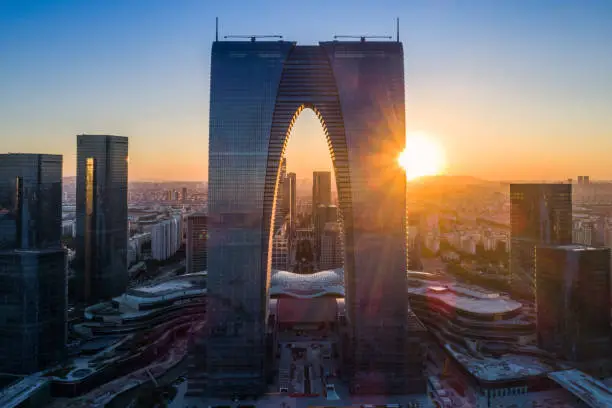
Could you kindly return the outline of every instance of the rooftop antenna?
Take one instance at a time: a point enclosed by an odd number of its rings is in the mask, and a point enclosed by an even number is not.
[[[278,38],[282,40],[283,36],[281,35],[228,35],[224,36],[225,39],[232,38],[247,38],[251,40],[251,42],[255,42],[257,37],[258,38]]]
[[[365,42],[367,38],[382,39],[392,39],[392,36],[385,36],[369,35],[371,36],[365,35],[361,36],[353,35],[334,35],[334,37],[333,37],[335,40],[341,38],[359,38],[361,42]]]
[[[399,17],[397,17],[396,20],[396,41],[399,42],[400,42],[399,37]]]
[[[215,41],[218,41],[218,20],[219,20],[217,16],[216,18],[216,24],[215,37]]]

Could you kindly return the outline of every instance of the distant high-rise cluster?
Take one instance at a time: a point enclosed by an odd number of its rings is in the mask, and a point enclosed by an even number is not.
[[[572,184],[511,184],[510,189],[511,215],[510,277],[513,291],[531,301],[535,301],[535,249],[537,245],[547,244],[562,245],[572,243]]]
[[[577,179],[577,183],[580,185],[586,185],[590,184],[590,177],[588,176],[578,176]]]
[[[67,292],[65,252],[60,241],[62,230],[62,156],[43,154],[0,154],[0,359],[0,374],[28,374],[42,369],[59,361],[63,357],[66,340],[66,322]]]
[[[77,226],[76,249],[77,297],[79,301],[90,303],[118,296],[124,292],[128,284],[127,267],[127,246],[128,234],[127,227],[128,137],[105,135],[77,135],[77,191],[76,210]]]

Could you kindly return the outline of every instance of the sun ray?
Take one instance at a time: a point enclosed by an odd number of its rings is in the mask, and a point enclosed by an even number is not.
[[[398,158],[398,162],[405,170],[407,180],[414,180],[421,177],[440,174],[445,170],[445,159],[444,152],[441,146],[437,144],[435,140],[423,133],[412,133],[407,135],[405,151],[401,152]]]

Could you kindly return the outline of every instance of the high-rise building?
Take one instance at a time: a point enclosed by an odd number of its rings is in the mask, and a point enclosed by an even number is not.
[[[187,195],[188,191],[186,187],[184,187],[182,188],[181,199],[184,203],[185,202],[187,201]]]
[[[273,269],[286,270],[288,269],[289,259],[289,244],[288,237],[286,233],[286,228],[280,228],[275,234],[273,238],[272,249],[272,256],[271,263]]]
[[[278,186],[276,190],[276,194],[275,215],[274,214],[275,222],[275,230],[280,229],[287,214],[283,210],[283,206],[285,189],[284,186],[286,182],[286,158],[282,156],[281,163],[279,173],[279,177]]]
[[[127,215],[128,163],[128,137],[101,135],[77,135],[77,189],[76,212],[77,226],[76,249],[77,298],[80,302],[93,303],[122,294],[127,286],[127,261],[128,219]]]
[[[535,273],[535,246],[543,244],[555,244],[560,245],[572,243],[572,200],[570,184],[510,184],[511,218],[510,275],[512,289],[515,294],[531,301],[535,301],[535,289],[534,285]]]
[[[572,244],[560,246],[537,246],[536,251],[536,288],[537,332],[538,344],[540,348],[555,353],[565,360],[583,362],[612,357],[610,346],[610,249],[585,246]]]
[[[206,248],[208,230],[207,227],[207,215],[203,213],[195,213],[188,216],[187,220],[186,259],[186,269],[187,273],[192,273],[204,271],[207,269],[207,246]]]
[[[312,199],[312,206],[313,222],[316,215],[317,208],[321,205],[332,205],[331,192],[331,172],[327,171],[314,171],[313,174]]]
[[[321,242],[324,230],[327,223],[334,222],[338,222],[338,210],[337,206],[333,205],[328,205],[320,204],[313,213],[314,213],[313,223],[315,234],[315,258],[316,262],[320,263],[321,259]]]
[[[297,184],[296,173],[288,173],[285,179],[283,186],[283,199],[282,206],[284,214],[289,218],[289,224],[290,236],[296,227],[295,223],[297,218],[297,201],[296,190]]]
[[[405,174],[395,159],[405,146],[405,113],[403,52],[402,43],[386,41],[325,42],[312,46],[299,46],[289,41],[215,41],[212,45],[209,146],[208,321],[206,351],[199,354],[206,360],[206,375],[190,373],[189,394],[205,390],[220,395],[234,395],[236,388],[247,394],[264,392],[271,349],[267,311],[272,233],[270,229],[276,183],[288,131],[296,115],[305,107],[313,108],[324,123],[336,173],[340,209],[343,215],[345,234],[346,305],[349,337],[345,370],[353,392],[401,393],[424,392],[426,388],[420,358],[413,353],[407,339],[407,301],[405,204],[406,192]],[[318,203],[331,204],[331,196],[317,198]],[[327,194],[328,188],[319,183],[321,194]]]
[[[177,215],[161,221],[153,226],[151,230],[151,255],[153,259],[160,260],[165,260],[173,256],[177,252],[181,245],[182,241],[182,228],[181,217]]]
[[[343,263],[343,259],[342,234],[342,230],[338,222],[328,222],[325,226],[322,232],[320,254],[319,269],[324,270],[333,269],[342,267]]]
[[[60,240],[62,229],[62,156],[43,154],[1,154],[0,159],[0,272],[0,355],[0,374],[29,374],[47,367],[63,357],[66,340],[66,319],[67,297],[66,258]]]

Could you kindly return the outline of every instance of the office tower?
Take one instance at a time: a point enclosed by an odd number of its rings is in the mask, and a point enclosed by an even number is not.
[[[319,205],[332,205],[331,196],[331,172],[325,171],[313,171],[312,203],[312,207],[313,221],[316,214],[317,209]]]
[[[301,46],[285,41],[215,41],[212,46],[211,73],[208,206],[209,210],[208,273],[209,324],[205,355],[207,375],[190,374],[190,394],[207,391],[219,395],[234,395],[236,388],[248,394],[263,392],[268,364],[267,294],[269,286],[273,207],[276,182],[288,132],[297,114],[306,107],[313,108],[324,123],[336,174],[340,208],[343,215],[345,232],[346,305],[349,327],[346,371],[354,392],[399,393],[424,392],[426,383],[422,377],[422,362],[411,350],[411,343],[406,341],[408,304],[406,295],[405,174],[397,163],[397,155],[405,148],[405,118],[403,52],[402,43],[385,41],[325,42],[312,46]],[[317,203],[330,204],[329,188],[318,182]]]
[[[0,154],[0,272],[0,363],[0,373],[24,375],[43,369],[62,358],[66,341],[66,323],[67,289],[65,254],[60,241],[62,230],[62,156],[42,154]]]
[[[273,238],[272,249],[272,259],[271,261],[273,269],[286,270],[288,269],[289,257],[289,243],[285,228],[282,228],[277,231]]]
[[[324,227],[321,237],[320,257],[319,266],[321,270],[333,269],[342,267],[343,259],[342,234],[342,230],[338,222],[328,222]]]
[[[297,216],[297,207],[296,184],[297,182],[295,173],[288,173],[285,179],[283,186],[283,201],[282,205],[284,214],[288,217],[289,221],[289,230],[290,236],[295,229],[295,224]]]
[[[610,352],[610,248],[598,248],[573,244],[561,246],[537,246],[536,251],[536,285],[537,335],[539,348],[558,354],[560,358],[577,362],[591,361],[611,357]]]
[[[284,156],[281,161],[278,184],[276,191],[275,210],[275,224],[274,228],[276,232],[282,226],[284,219],[287,214],[283,211],[284,193],[284,187],[286,180],[286,159]]]
[[[203,213],[195,213],[188,216],[187,221],[186,257],[186,273],[192,273],[204,271],[207,269],[207,250],[206,246],[207,240],[207,216]]]
[[[186,202],[187,200],[187,191],[188,191],[186,187],[183,187],[182,189],[181,198],[183,202]]]
[[[534,276],[535,270],[535,246],[541,244],[568,244],[572,242],[572,200],[570,184],[511,184],[510,189],[511,213],[510,277],[512,290],[516,295],[531,301],[535,300]]]
[[[321,241],[324,229],[327,223],[332,222],[338,222],[338,211],[337,206],[333,205],[329,205],[319,204],[314,213],[314,220],[313,220],[315,235],[315,258],[316,262],[320,263],[321,251]]]
[[[77,135],[77,190],[76,211],[77,227],[76,248],[77,300],[89,304],[123,294],[127,286],[127,252],[128,226],[127,211],[128,137],[104,135]]]

